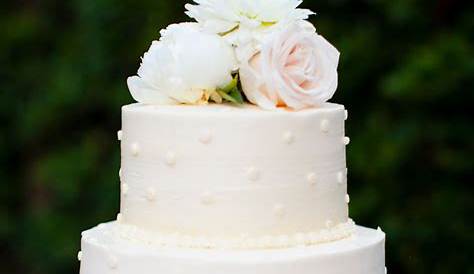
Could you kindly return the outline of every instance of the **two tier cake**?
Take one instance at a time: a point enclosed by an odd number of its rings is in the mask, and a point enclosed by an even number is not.
[[[314,27],[306,20],[312,12],[297,8],[301,1],[238,1],[202,0],[187,6],[188,14],[198,22],[170,25],[144,56],[137,76],[129,78],[128,83],[133,97],[139,102],[122,108],[122,129],[118,132],[122,153],[120,174],[121,188],[121,209],[116,221],[104,224],[82,233],[81,274],[225,274],[385,274],[384,232],[355,225],[348,215],[347,173],[345,151],[350,139],[345,136],[344,124],[349,112],[341,105],[327,103],[337,89],[338,51],[315,31]]]

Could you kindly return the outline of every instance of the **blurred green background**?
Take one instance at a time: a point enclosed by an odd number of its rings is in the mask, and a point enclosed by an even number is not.
[[[348,149],[349,180],[351,197],[351,215],[358,223],[373,227],[381,226],[387,233],[387,262],[389,273],[474,273],[473,177],[474,163],[473,120],[470,114],[474,101],[474,1],[424,0],[355,0],[307,1],[302,5],[319,13],[312,19],[319,31],[342,51],[340,70],[340,87],[334,102],[345,104],[351,110],[347,130],[353,141]],[[185,1],[167,0],[17,0],[0,3],[0,200],[0,268],[2,273],[78,273],[77,253],[80,242],[80,232],[102,222],[113,219],[119,208],[119,146],[115,133],[120,127],[120,106],[133,102],[126,88],[126,78],[136,73],[140,57],[166,24],[187,20],[183,12]]]

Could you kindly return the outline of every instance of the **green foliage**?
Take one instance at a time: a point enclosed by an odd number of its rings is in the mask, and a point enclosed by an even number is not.
[[[236,104],[243,104],[244,102],[243,96],[241,91],[239,87],[239,75],[235,74],[232,81],[226,86],[222,88],[217,89],[217,93],[226,101]]]
[[[346,128],[353,141],[348,149],[349,181],[352,217],[361,224],[373,227],[380,225],[387,233],[387,262],[389,273],[443,274],[454,273],[474,273],[471,257],[474,244],[473,170],[474,134],[472,117],[468,113],[473,108],[474,80],[474,4],[442,0],[360,0],[316,1],[306,0],[303,5],[319,13],[313,19],[318,31],[341,50],[340,85],[334,102],[345,103],[351,114]],[[160,0],[41,0],[2,1],[0,11],[0,64],[0,200],[0,247],[2,273],[78,273],[76,254],[79,249],[80,231],[113,218],[118,210],[119,185],[118,174],[120,154],[115,135],[120,126],[120,106],[132,102],[124,80],[137,71],[140,57],[161,29],[170,23],[187,20],[183,12],[184,1]]]

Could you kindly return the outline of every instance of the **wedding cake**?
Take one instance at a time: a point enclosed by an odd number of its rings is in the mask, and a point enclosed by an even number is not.
[[[161,32],[161,40],[153,42],[148,52],[144,54],[138,75],[128,78],[129,90],[138,103],[122,107],[122,127],[117,136],[121,144],[121,208],[116,220],[83,232],[81,248],[78,257],[81,262],[81,274],[308,274],[386,274],[384,252],[385,233],[358,226],[348,216],[347,172],[345,150],[350,141],[344,132],[348,113],[344,106],[327,102],[337,89],[339,52],[317,32],[313,25],[306,20],[313,12],[299,8],[300,0],[195,0],[195,4],[186,6],[187,14],[197,22],[171,25]]]

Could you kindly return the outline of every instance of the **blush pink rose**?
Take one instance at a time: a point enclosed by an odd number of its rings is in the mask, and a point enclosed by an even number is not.
[[[261,50],[241,65],[240,74],[243,91],[251,102],[265,109],[273,109],[277,107],[288,107],[296,110],[320,105],[331,99],[337,89],[338,81],[337,69],[340,55],[337,49],[321,36],[317,34],[313,26],[297,24],[277,32],[270,36],[262,43]]]

